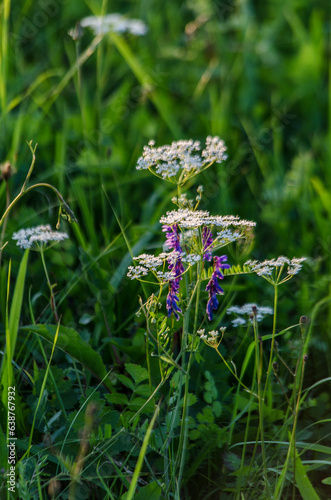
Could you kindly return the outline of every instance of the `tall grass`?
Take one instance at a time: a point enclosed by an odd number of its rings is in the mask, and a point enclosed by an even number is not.
[[[6,381],[13,377],[20,403],[17,449],[18,494],[27,498],[200,498],[326,498],[329,483],[330,447],[330,263],[330,68],[327,58],[330,49],[327,4],[289,1],[284,7],[270,0],[262,8],[255,2],[167,2],[162,6],[151,0],[131,4],[101,1],[77,2],[1,2],[0,90],[1,158],[0,210],[2,226],[0,275],[2,362],[1,450],[6,450]],[[228,260],[241,266],[249,258],[305,255],[308,259],[303,271],[275,293],[272,286],[238,271],[226,279],[218,322],[229,329],[218,349],[193,344],[191,353],[183,352],[181,328],[169,319],[163,323],[149,298],[154,290],[148,282],[142,285],[125,277],[132,256],[161,249],[165,241],[158,220],[172,205],[170,201],[177,189],[134,169],[143,147],[153,137],[159,146],[180,139],[202,139],[210,134],[222,136],[228,147],[228,162],[203,172],[198,180],[188,182],[188,190],[195,195],[198,182],[204,185],[203,209],[222,214],[234,214],[257,221],[257,227],[241,245],[229,249]],[[67,33],[83,17],[112,11],[143,20],[148,26],[147,36],[115,35],[95,36],[87,29],[74,41]],[[27,256],[11,240],[14,231],[50,222],[54,228],[59,221],[71,239],[45,252],[48,281],[34,251]],[[247,301],[278,308],[273,320],[248,328],[232,328],[226,308]],[[39,142],[31,178],[29,173],[29,141]],[[197,292],[190,308],[202,314],[203,291]],[[57,328],[50,300],[52,294],[62,323]],[[187,339],[198,326],[191,317],[186,326]],[[6,452],[1,454],[1,467],[6,471]],[[9,161],[11,176],[6,176],[5,162]],[[6,495],[6,478],[3,474],[2,491]],[[165,287],[159,298],[163,302],[167,293]],[[78,222],[68,223],[74,212]],[[157,321],[146,325],[146,316]],[[309,321],[300,325],[302,315]],[[135,315],[142,303],[141,316]]]

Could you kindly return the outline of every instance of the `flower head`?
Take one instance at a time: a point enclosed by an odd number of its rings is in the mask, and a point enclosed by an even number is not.
[[[50,225],[41,225],[31,228],[23,229],[13,234],[12,238],[17,241],[16,245],[23,249],[31,249],[38,250],[53,246],[55,244],[68,238],[68,236],[66,233],[52,230]]]
[[[254,303],[248,303],[242,306],[232,306],[227,309],[227,314],[234,314],[238,316],[231,321],[233,326],[245,326],[248,322],[252,323],[252,319],[251,317],[254,310],[254,314],[256,321],[260,321],[267,315],[273,315],[273,308],[266,306],[259,306]]]
[[[209,299],[207,303],[206,311],[209,319],[211,321],[213,317],[213,310],[217,309],[219,304],[216,295],[225,293],[218,283],[218,279],[223,279],[222,269],[226,269],[230,268],[230,265],[224,263],[227,261],[227,257],[228,256],[224,255],[219,257],[217,256],[214,257],[214,270],[205,290],[209,292]]]
[[[115,13],[102,16],[90,16],[83,18],[80,22],[80,26],[83,28],[88,28],[92,30],[95,35],[105,34],[111,32],[121,34],[127,32],[137,36],[142,36],[146,34],[148,30],[146,24],[142,21],[138,19],[129,19],[120,14]]]
[[[281,256],[276,259],[266,260],[262,262],[249,260],[244,264],[250,267],[251,271],[255,272],[259,276],[261,276],[274,285],[278,285],[283,283],[299,272],[302,268],[302,264],[306,259],[305,257],[288,259],[288,257]],[[285,268],[288,274],[284,275],[284,272]]]
[[[217,137],[207,137],[206,142],[206,148],[200,153],[201,146],[199,141],[187,140],[174,141],[171,145],[166,145],[155,148],[155,142],[151,141],[144,147],[142,156],[138,159],[137,166],[137,170],[146,169],[154,169],[156,175],[172,182],[183,184],[188,178],[192,177],[215,162],[220,163],[226,159],[226,148],[223,141]]]
[[[212,347],[217,349],[223,338],[226,328],[227,327],[221,327],[217,330],[212,330],[206,333],[205,334],[205,329],[201,329],[197,331],[197,332],[201,339],[202,340],[208,345]]]
[[[203,259],[209,261],[209,263],[212,259],[212,254],[210,250],[212,248],[213,242],[213,238],[211,230],[206,226],[203,227],[202,235],[203,255]]]

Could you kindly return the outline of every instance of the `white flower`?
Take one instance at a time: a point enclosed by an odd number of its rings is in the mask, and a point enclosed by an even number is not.
[[[68,238],[68,236],[66,233],[52,230],[50,225],[41,225],[31,228],[23,229],[13,234],[12,239],[17,241],[17,246],[24,249],[33,249],[38,250],[40,246],[45,247],[48,243],[52,242],[52,244],[62,241]]]
[[[232,325],[236,327],[237,326],[241,326],[246,325],[248,320],[252,323],[252,319],[250,317],[253,313],[253,308],[254,308],[256,320],[259,322],[264,318],[264,316],[273,314],[273,308],[266,306],[259,306],[254,303],[248,303],[242,306],[232,306],[227,309],[227,314],[235,314],[240,316],[232,320]],[[246,316],[245,320],[242,316]]]
[[[221,327],[217,330],[212,330],[206,333],[205,334],[205,329],[201,329],[197,330],[198,335],[199,335],[201,340],[202,340],[208,345],[214,348],[218,348],[218,347],[222,340],[226,329],[226,327]]]
[[[102,16],[90,16],[83,19],[80,22],[81,27],[85,28],[89,28],[93,31],[95,35],[105,34],[109,32],[112,32],[120,34],[127,32],[138,36],[142,36],[146,34],[148,30],[146,24],[142,21],[138,19],[130,19],[126,18],[120,14],[110,14]]]
[[[206,149],[199,154],[201,147],[199,141],[187,140],[174,141],[171,145],[166,145],[155,147],[155,141],[150,141],[147,146],[144,146],[142,156],[138,159],[137,166],[137,170],[154,168],[156,174],[160,176],[164,179],[170,180],[178,174],[179,181],[182,182],[196,174],[214,162],[220,163],[226,159],[224,142],[217,137],[207,137],[206,142]]]
[[[266,260],[262,262],[249,260],[245,264],[253,271],[258,275],[263,277],[271,283],[274,284],[279,284],[283,283],[299,272],[302,268],[302,264],[306,259],[305,257],[288,259],[288,257],[281,256],[276,259]],[[281,279],[282,272],[285,265],[287,269],[287,275]]]
[[[208,211],[183,209],[177,209],[179,210],[168,211],[166,215],[161,217],[160,223],[167,225],[178,224],[181,228],[192,229],[204,226],[215,226],[228,228],[230,226],[243,228],[244,227],[252,227],[257,226],[255,222],[242,219],[237,216],[231,215],[219,216],[221,215],[211,216]],[[237,239],[237,233],[231,233],[231,238]],[[230,231],[226,236],[230,237]]]
[[[139,279],[143,276],[145,276],[148,274],[149,270],[145,267],[138,265],[140,266],[129,266],[127,276],[130,277],[131,280],[135,279]]]

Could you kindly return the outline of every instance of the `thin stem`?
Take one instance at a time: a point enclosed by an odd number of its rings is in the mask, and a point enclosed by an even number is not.
[[[269,380],[272,364],[273,355],[274,351],[275,340],[276,328],[277,314],[278,292],[278,288],[277,284],[274,284],[274,309],[273,324],[272,337],[269,361],[267,372],[265,385],[263,394],[263,398],[264,400]]]
[[[46,277],[47,282],[50,292],[50,303],[51,307],[56,323],[59,323],[59,319],[56,306],[55,296],[53,290],[53,286],[50,281],[44,257],[44,251],[41,245],[40,249],[40,253]]]
[[[9,204],[0,220],[0,227],[4,222],[4,221],[11,210],[15,205],[25,194],[34,189],[40,187],[46,187],[53,190],[60,202],[62,208],[64,205],[64,209],[69,218],[69,221],[76,222],[76,218],[71,210],[63,198],[60,192],[53,186],[47,183],[37,183],[24,190],[23,193],[21,189],[21,191],[11,203]]]
[[[249,389],[239,378],[236,373],[232,370],[230,366],[225,359],[219,350],[218,347],[215,347],[216,352],[217,352],[225,365],[230,372],[244,389],[249,393],[253,395],[258,398],[258,395]]]
[[[28,144],[30,150],[32,155],[32,159],[29,170],[26,177],[22,187],[20,193],[23,193],[29,180],[33,170],[35,163],[36,158],[35,153],[36,149],[38,145],[37,142],[33,149],[32,145],[32,141],[31,140]]]
[[[192,335],[191,348],[187,367],[186,372],[186,376],[184,394],[184,398],[182,418],[182,422],[180,438],[179,449],[181,453],[180,456],[180,462],[177,486],[177,490],[178,498],[180,498],[180,488],[185,462],[187,435],[187,425],[188,403],[189,379],[190,370],[193,358],[194,340],[196,335],[198,318],[199,308],[199,303],[201,286],[200,269],[200,265],[198,262],[197,269],[197,283],[195,288],[196,292],[196,299],[194,317],[194,325]]]

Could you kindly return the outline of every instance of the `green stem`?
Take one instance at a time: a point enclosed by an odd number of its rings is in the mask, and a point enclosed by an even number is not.
[[[59,323],[59,319],[56,306],[55,296],[53,291],[53,287],[50,281],[50,279],[48,273],[44,256],[44,250],[41,245],[40,249],[40,253],[46,277],[46,278],[50,293],[50,303],[51,307],[56,323]]]
[[[262,339],[258,337],[258,327],[255,315],[254,317],[253,326],[254,331],[255,343],[255,358],[257,378],[258,390],[259,421],[259,426],[258,433],[261,437],[261,443],[262,457],[264,476],[264,480],[266,485],[268,498],[269,496],[269,489],[267,477],[267,473],[266,458],[264,440],[264,399],[262,391],[262,387],[261,383],[262,379],[263,359],[262,344]]]
[[[215,347],[215,349],[218,354],[227,368],[230,372],[244,389],[249,393],[255,396],[256,397],[258,397],[258,395],[249,389],[248,388],[239,378],[236,374],[231,368],[219,350],[218,347]]]
[[[38,183],[20,192],[12,202],[8,206],[0,220],[0,226],[2,225],[7,216],[11,210],[15,205],[25,194],[34,189],[40,187],[46,187],[53,190],[60,202],[61,206],[64,205],[65,211],[69,217],[69,221],[76,222],[76,219],[73,213],[67,204],[64,200],[60,192],[53,186],[47,183]]]
[[[265,396],[267,390],[272,364],[274,348],[275,340],[276,328],[277,314],[278,292],[278,288],[277,284],[274,284],[274,309],[273,324],[272,337],[269,361],[267,372],[265,385],[263,394],[263,398],[264,400]]]

